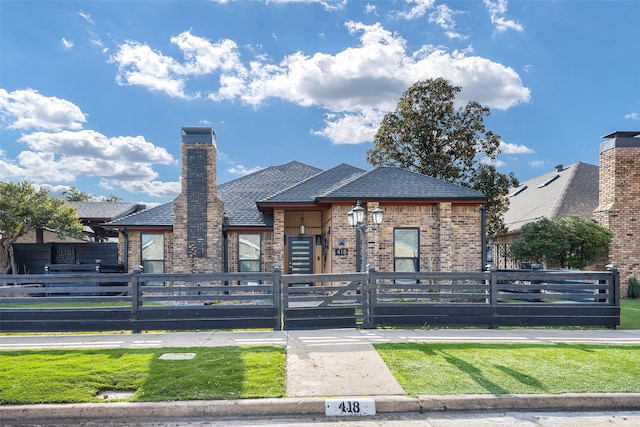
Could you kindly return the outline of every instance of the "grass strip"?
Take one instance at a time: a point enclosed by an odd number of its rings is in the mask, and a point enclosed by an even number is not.
[[[620,328],[623,329],[634,329],[632,330],[640,329],[640,299],[622,299],[621,302],[621,311]]]
[[[158,349],[38,350],[0,351],[0,404],[71,403],[99,402],[104,399],[98,395],[105,390],[136,391],[130,401],[167,401],[282,397],[285,393],[285,349],[279,346],[164,348]],[[166,353],[196,353],[192,360],[161,360],[160,356]]]
[[[640,392],[640,345],[538,344],[411,343],[394,344],[375,344],[376,349],[401,385],[409,395],[490,394],[584,393],[593,392]]]

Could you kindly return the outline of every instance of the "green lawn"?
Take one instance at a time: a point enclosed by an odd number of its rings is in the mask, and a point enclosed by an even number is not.
[[[97,402],[103,400],[101,396],[105,390],[114,391],[136,391],[130,401],[167,401],[280,397],[285,395],[285,349],[278,346],[251,346],[241,347],[133,349],[0,351],[0,404],[59,403]],[[196,353],[192,360],[161,360],[160,356],[166,353]]]
[[[409,395],[432,394],[439,395],[456,394],[569,393],[605,392],[640,392],[640,345],[620,345],[514,344],[452,344],[403,343],[399,344],[376,344],[375,348]]]
[[[640,299],[621,299],[621,320],[620,329],[640,329]]]

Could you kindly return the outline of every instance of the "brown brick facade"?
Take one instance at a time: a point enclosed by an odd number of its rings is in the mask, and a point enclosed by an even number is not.
[[[191,139],[182,143],[182,192],[173,202],[173,253],[172,268],[173,272],[218,272],[223,271],[223,255],[222,226],[224,219],[224,210],[223,203],[218,194],[217,187],[216,159],[217,150],[211,134],[203,134],[188,135]],[[194,226],[195,219],[192,212],[197,212],[199,217],[198,226]],[[198,169],[195,173],[189,166],[190,160]],[[193,196],[196,189],[198,196]]]
[[[617,138],[602,144],[600,156],[600,177],[599,206],[595,213],[595,217],[600,224],[609,228],[613,233],[613,239],[609,249],[608,262],[620,265],[622,295],[626,297],[627,282],[629,277],[640,278],[640,138]]]

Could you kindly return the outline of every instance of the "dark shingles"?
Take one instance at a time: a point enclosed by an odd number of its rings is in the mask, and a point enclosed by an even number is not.
[[[319,173],[311,177],[304,181],[260,201],[261,204],[278,203],[306,203],[313,202],[322,194],[333,191],[356,177],[361,175],[366,172],[359,168],[344,163],[327,170]]]
[[[444,199],[457,200],[470,200],[483,201],[487,199],[481,192],[453,184],[431,177],[395,167],[379,167],[359,176],[338,188],[319,197],[326,200],[337,200],[365,198],[369,200],[440,200]]]
[[[264,214],[257,209],[256,202],[277,193],[318,173],[323,170],[295,161],[293,161],[282,165],[269,167],[220,185],[218,190],[221,198],[224,202],[225,211],[229,219],[229,226],[272,226],[273,222],[272,216]]]
[[[106,223],[110,226],[138,226],[142,227],[149,226],[173,226],[173,203],[170,202],[132,214],[120,219]]]
[[[262,206],[281,203],[316,203],[323,200],[355,200],[360,199],[377,200],[462,200],[485,201],[486,197],[478,191],[452,184],[427,176],[394,167],[380,167],[367,172],[351,165],[341,164],[326,171],[294,161],[283,165],[270,167],[239,178],[220,185],[218,191],[223,202],[229,226],[260,227],[268,227],[273,225],[273,214],[260,212],[256,203]],[[169,226],[173,224],[172,203],[168,203],[109,223],[114,226]]]
[[[146,207],[137,203],[114,202],[83,202],[67,201],[66,203],[77,208],[77,214],[80,219],[94,219],[106,221],[120,218],[135,212],[143,210]]]

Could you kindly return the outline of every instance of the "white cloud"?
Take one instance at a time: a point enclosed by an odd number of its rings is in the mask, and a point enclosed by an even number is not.
[[[177,196],[181,190],[181,185],[179,181],[171,182],[166,182],[154,180],[130,180],[126,181],[114,180],[101,182],[100,187],[107,189],[115,185],[124,189],[132,193],[143,194],[153,197],[165,198]]]
[[[549,162],[540,160],[537,160],[529,162],[529,165],[534,168],[540,168],[545,166],[545,165]]]
[[[313,132],[328,138],[335,143],[359,143],[371,140],[382,114],[394,109],[402,93],[417,81],[445,76],[452,84],[463,88],[458,97],[460,106],[472,99],[492,108],[505,109],[530,100],[530,90],[523,85],[519,76],[512,68],[472,54],[471,50],[450,52],[426,45],[414,52],[408,51],[404,39],[386,29],[379,23],[371,25],[350,21],[344,24],[351,35],[359,35],[359,44],[348,47],[334,54],[319,52],[309,55],[299,51],[286,56],[278,63],[271,62],[263,55],[254,57],[247,65],[243,65],[235,41],[224,40],[214,43],[185,31],[170,40],[184,52],[184,61],[180,62],[145,45],[132,41],[122,44],[111,60],[120,66],[117,78],[120,84],[141,85],[153,90],[163,91],[170,96],[185,98],[200,96],[186,91],[190,76],[217,76],[217,82],[212,82],[210,92],[201,94],[215,101],[238,100],[258,108],[269,98],[277,98],[305,107],[317,107],[326,110],[325,128]]]
[[[94,26],[95,22],[89,14],[82,11],[80,11],[76,13],[81,17],[88,23]]]
[[[425,15],[429,9],[433,7],[435,0],[406,0],[406,3],[410,5],[410,10],[400,12],[396,15],[400,18],[408,20],[419,18]]]
[[[489,13],[491,21],[495,26],[497,31],[502,32],[506,31],[510,29],[520,32],[524,31],[524,27],[519,23],[517,21],[505,18],[505,15],[507,11],[507,0],[482,0]]]
[[[633,112],[624,116],[625,119],[638,120],[640,120],[640,114],[636,112]]]
[[[489,157],[485,157],[481,159],[480,158],[480,163],[493,166],[497,168],[505,166],[506,164],[505,162],[499,159],[493,159]]]
[[[500,144],[500,149],[502,153],[507,154],[531,154],[535,152],[534,150],[530,148],[523,145],[512,144],[501,141]]]
[[[313,3],[320,4],[325,10],[330,11],[336,11],[344,9],[347,3],[347,0],[267,0],[266,3],[275,3],[273,4],[282,3]],[[222,0],[221,3],[225,3],[229,0]]]
[[[74,47],[74,43],[70,41],[65,38],[63,38],[62,37],[61,42],[65,48],[70,49]]]
[[[132,137],[128,136],[111,138],[92,130],[83,130],[78,132],[64,131],[55,133],[39,132],[23,135],[18,141],[26,143],[32,150],[54,153],[60,156],[79,157],[94,159],[98,158],[107,161],[116,161],[120,163],[132,163],[141,162],[150,163],[169,164],[174,162],[173,158],[164,147],[159,147],[145,140],[142,136]]]
[[[177,78],[176,70],[179,66],[174,59],[163,55],[159,52],[152,50],[149,46],[132,41],[127,41],[119,47],[118,52],[111,56],[110,61],[118,64],[118,73],[116,77],[116,82],[121,85],[137,85],[145,87],[151,90],[164,92],[172,97],[189,98],[184,92],[185,81],[182,77]]]
[[[434,12],[429,15],[429,22],[439,25],[442,29],[446,30],[445,33],[449,39],[466,39],[467,37],[455,31],[456,27],[456,23],[454,18],[456,14],[459,14],[463,12],[453,10],[443,4],[437,6]]]
[[[199,98],[199,93],[189,94],[185,92],[185,84],[187,76],[197,76],[218,71],[241,77],[247,73],[240,61],[236,43],[227,39],[212,44],[208,39],[194,36],[188,30],[169,40],[183,51],[185,61],[181,63],[144,44],[129,40],[120,46],[118,52],[111,56],[110,61],[118,64],[118,73],[115,81],[122,85],[139,85],[157,91],[164,92],[173,97],[184,98]],[[221,90],[224,91],[225,84],[233,84],[237,79],[229,80],[227,74],[223,74],[221,80]]]
[[[236,175],[240,175],[242,176],[247,175],[251,173],[256,172],[262,169],[262,167],[258,166],[251,168],[246,168],[245,166],[241,165],[234,165],[234,166],[227,168],[226,171],[231,174]]]
[[[10,92],[0,88],[0,118],[7,128],[16,130],[41,129],[55,131],[63,129],[81,129],[86,120],[86,116],[77,106],[70,102],[56,97],[47,97],[32,89],[18,90]]]
[[[333,113],[326,114],[324,123],[325,127],[321,130],[312,132],[313,134],[325,137],[335,144],[357,144],[368,141],[372,141],[378,129],[379,124],[382,120],[385,113],[381,111],[369,109],[370,110],[363,110],[352,113],[337,114]]]

